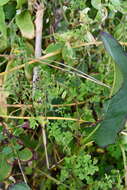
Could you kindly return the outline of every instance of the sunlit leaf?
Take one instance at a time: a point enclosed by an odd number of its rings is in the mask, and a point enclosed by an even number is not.
[[[3,7],[0,7],[0,29],[1,35],[6,36],[7,34],[7,27],[5,21],[5,15],[3,9]]]
[[[31,15],[30,15],[29,11],[25,10],[27,11],[20,12],[22,13],[16,15],[16,23],[20,30],[23,37],[30,39],[33,39],[34,37],[34,25],[32,21]]]
[[[0,0],[0,6],[2,6],[9,2],[11,0]]]

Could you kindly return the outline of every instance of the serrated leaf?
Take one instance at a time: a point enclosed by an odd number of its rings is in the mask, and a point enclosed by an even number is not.
[[[108,108],[105,114],[104,119],[101,123],[100,127],[97,131],[95,136],[95,140],[98,145],[103,147],[108,145],[111,144],[115,143],[115,141],[119,132],[124,128],[125,123],[127,115],[127,67],[127,56],[122,47],[112,36],[107,33],[103,32],[101,34],[101,38],[104,44],[106,49],[112,57],[114,59],[116,66],[117,64],[117,69],[114,71],[116,76],[115,76],[114,80],[118,79],[114,83],[113,89],[114,88],[115,89],[115,93],[114,96],[111,97],[109,103]],[[119,83],[119,85],[117,84],[118,80],[120,80]],[[116,87],[117,85],[117,89]]]
[[[0,0],[0,6],[2,6],[9,2],[11,0]]]
[[[31,159],[33,155],[31,150],[28,148],[24,148],[23,150],[19,151],[18,155],[19,155],[20,160],[25,161],[27,161]]]
[[[10,187],[9,186],[9,190],[31,190],[29,186],[23,182],[22,183],[18,183],[13,185]]]
[[[34,37],[34,25],[32,21],[31,15],[30,15],[29,11],[25,10],[27,11],[20,12],[22,13],[16,15],[16,23],[20,30],[23,37],[30,39],[33,39]]]

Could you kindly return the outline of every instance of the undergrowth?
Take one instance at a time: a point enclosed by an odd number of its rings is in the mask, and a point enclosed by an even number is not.
[[[126,9],[127,5],[126,1],[90,0],[70,0],[44,1],[45,9],[43,21],[42,51],[43,55],[60,51],[59,53],[45,59],[37,61],[34,57],[34,39],[28,39],[23,37],[15,19],[17,11],[29,10],[33,22],[35,18],[35,12],[28,7],[28,2],[34,1],[22,1],[11,0],[0,7],[4,10],[7,31],[6,45],[4,35],[0,39],[1,46],[0,65],[0,143],[0,178],[1,184],[7,188],[11,185],[26,180],[31,189],[50,190],[56,189],[61,190],[69,189],[74,190],[88,189],[89,190],[122,190],[125,188],[124,179],[125,176],[122,152],[118,144],[111,145],[105,149],[99,148],[94,142],[93,134],[103,117],[103,114],[106,110],[110,93],[110,88],[113,83],[113,62],[110,57],[106,54],[103,45],[98,43],[100,30],[108,30],[116,38],[121,41],[126,42],[127,38],[126,31],[127,24]],[[39,75],[34,96],[32,94],[33,87],[32,83],[33,67],[39,66]],[[89,80],[89,76],[94,77],[96,81]],[[32,59],[34,64],[29,64]],[[22,65],[21,69],[15,68]],[[3,32],[0,23],[0,31]],[[100,80],[103,84],[98,83]],[[77,69],[80,73],[73,69]],[[16,115],[16,119],[12,118]],[[48,161],[49,167],[46,164]],[[105,83],[108,87],[104,86]],[[47,151],[48,159],[46,156]]]

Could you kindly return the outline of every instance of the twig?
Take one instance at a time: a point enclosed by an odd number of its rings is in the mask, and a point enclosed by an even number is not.
[[[76,121],[82,123],[87,122],[85,120],[73,118],[59,117],[54,117],[50,116],[52,117],[48,116],[47,117],[45,116],[38,116],[38,118],[42,119],[43,120],[66,120],[70,121],[68,120],[72,121]],[[21,116],[14,116],[4,115],[0,115],[1,118],[14,119],[22,119],[27,120],[32,119],[30,118],[36,119],[37,117],[23,116],[25,117]]]
[[[43,1],[42,3],[37,3],[37,0],[34,5],[35,9],[37,10],[36,13],[36,17],[35,21],[36,31],[35,48],[35,57],[37,58],[41,57],[42,51],[42,38],[43,22],[44,9],[44,5]],[[33,101],[34,99],[35,93],[37,89],[37,83],[39,79],[39,67],[37,66],[35,66],[33,70],[33,91],[32,93],[33,97]],[[42,131],[43,141],[45,152],[46,162],[48,170],[49,168],[49,162],[47,150],[47,144],[46,137],[45,126],[44,122],[43,125],[41,122]],[[42,101],[41,96],[39,100],[41,103]],[[41,104],[40,102],[39,104]]]
[[[15,153],[17,156],[18,164],[22,175],[25,183],[28,185],[27,182],[25,175],[23,171],[19,157],[19,156],[16,150],[15,149]]]
[[[53,65],[49,63],[43,62],[41,61],[46,59],[46,57],[51,57],[51,54],[50,54],[46,56],[41,57],[43,58],[35,59],[33,60],[28,62],[27,64],[30,64],[28,65],[35,63],[35,62],[39,62],[41,63],[57,69],[59,69],[65,72],[68,72],[72,74],[75,74],[81,77],[94,82],[100,85],[104,86],[108,88],[112,88],[102,82],[98,80],[93,77],[89,76],[90,75],[86,76],[85,74],[83,75],[77,72],[70,71],[66,69]],[[18,69],[20,69],[24,67],[26,65],[24,64],[21,65],[16,67],[8,71],[7,71],[0,73],[0,76],[2,76],[12,72]],[[53,55],[56,55],[60,52],[58,51],[53,53],[55,54]]]
[[[31,104],[0,104],[1,106],[5,107],[9,107],[20,108],[24,108],[22,107],[27,108],[25,107],[29,108],[33,107],[33,105]],[[50,106],[52,107],[63,107],[76,106],[81,105],[87,102],[85,101],[81,101],[83,102],[79,102],[67,104],[54,104]]]
[[[46,163],[48,170],[50,168],[49,165],[49,161],[47,149],[47,142],[46,138],[45,125],[43,121],[42,124],[43,122],[42,126],[42,130],[43,142],[45,151]]]
[[[54,168],[59,164],[62,162],[63,162],[64,158],[62,158],[62,159],[57,162],[58,163],[53,164],[50,168],[50,170]]]
[[[78,75],[79,76],[88,80],[90,80],[96,83],[106,87],[108,88],[112,88],[111,87],[107,85],[93,77],[92,77],[89,75],[73,67],[69,65],[67,65],[57,61],[52,61],[58,64],[59,65],[63,66],[72,70],[72,71],[66,69],[60,68],[62,67],[57,67],[57,68],[62,70],[65,71],[69,72],[69,73]],[[49,66],[52,66],[50,63]]]
[[[0,73],[0,76],[2,76],[10,73],[19,69],[21,69],[25,67],[25,66],[26,65],[24,64],[17,66],[13,68],[8,71],[7,71]],[[59,54],[60,52],[61,51],[57,51],[50,53],[40,57],[39,59],[41,60],[44,60],[55,55]],[[38,60],[38,59],[34,59],[32,60],[27,63],[26,64],[28,64],[29,64],[29,65],[34,63],[39,61]]]
[[[61,54],[59,53],[62,51],[56,51],[51,53],[50,53],[40,57],[39,56],[39,60],[38,60],[38,59],[34,59],[30,61],[27,63],[26,64],[29,64],[29,65],[34,63],[37,62],[40,60],[44,60],[55,55]],[[95,45],[99,45],[103,43],[99,41],[95,41],[93,42],[87,43],[83,43],[73,46],[73,48],[77,48],[85,46]],[[25,67],[25,63],[24,65],[23,63],[22,65],[15,67],[12,69],[11,70],[0,73],[0,76],[5,75],[14,71]],[[46,64],[55,68],[59,68],[57,66],[53,66],[53,65],[46,63],[42,63],[45,64]],[[127,43],[125,42],[120,42],[121,45],[123,45],[127,46]],[[106,86],[109,88],[109,86],[105,85]],[[63,70],[65,69],[60,69]]]
[[[97,45],[96,46],[102,45],[102,42],[100,41],[94,41],[92,42],[86,42],[78,43],[77,45],[73,45],[72,49],[73,48],[76,48],[85,47],[93,45]],[[18,55],[15,54],[8,54],[10,55],[6,54],[0,54],[0,57],[9,57],[14,56],[14,57]],[[124,46],[127,46],[127,42],[123,42],[119,41],[120,44]],[[58,54],[61,52],[59,51],[60,52],[56,54]],[[50,36],[49,35],[49,37],[50,37]],[[43,37],[42,36],[42,38],[43,38]],[[54,53],[54,52],[53,51],[53,53]],[[47,55],[48,55],[48,54],[47,53]],[[52,54],[52,56],[53,56],[53,55]]]

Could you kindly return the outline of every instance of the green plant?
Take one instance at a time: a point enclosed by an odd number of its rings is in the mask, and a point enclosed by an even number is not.
[[[1,0],[0,3],[0,107],[0,176],[2,184],[6,189],[27,188],[44,190],[59,189],[57,190],[72,189],[106,190],[113,189],[123,190],[125,185],[122,179],[126,177],[126,146],[126,129],[120,133],[119,140],[113,145],[108,146],[106,149],[98,148],[94,141],[93,137],[100,125],[100,121],[103,115],[106,111],[109,103],[107,99],[110,95],[114,72],[113,61],[105,52],[98,37],[101,28],[110,33],[117,39],[123,42],[127,41],[126,30],[127,26],[126,17],[126,9],[127,5],[126,1],[90,0],[91,1],[77,0],[59,0],[55,1],[39,0]],[[37,26],[42,26],[39,41],[41,45],[38,52],[36,50],[36,38],[38,37]],[[40,18],[37,13],[41,10]],[[118,73],[117,69],[114,73]],[[104,138],[100,136],[100,140]]]

